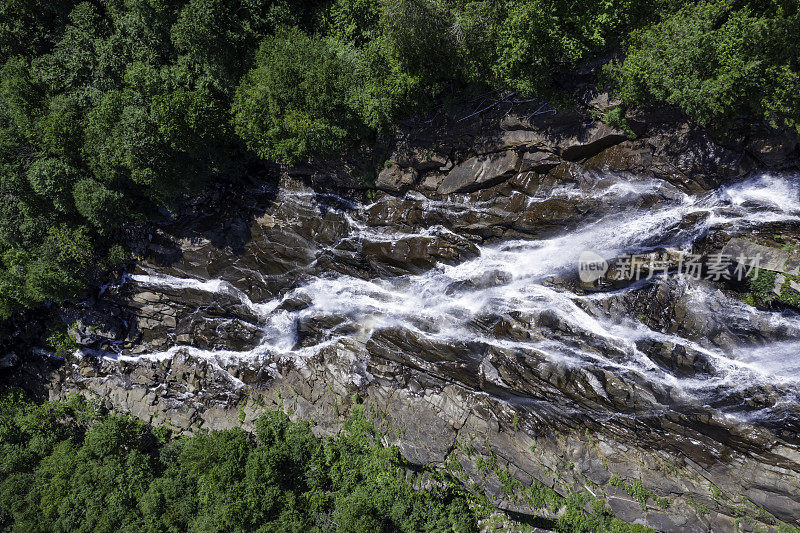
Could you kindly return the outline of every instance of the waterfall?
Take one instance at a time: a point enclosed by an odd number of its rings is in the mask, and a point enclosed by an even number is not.
[[[497,209],[490,200],[475,202],[460,194],[433,200],[413,191],[401,199],[386,197],[370,204],[358,204],[330,194],[322,197],[303,191],[282,191],[280,202],[313,211],[322,200],[326,212],[345,230],[313,250],[313,260],[298,264],[286,284],[264,301],[252,301],[240,279],[192,279],[167,273],[152,264],[127,279],[137,289],[194,290],[235,300],[256,316],[261,338],[256,347],[244,351],[203,349],[176,342],[165,350],[127,357],[167,357],[180,348],[188,348],[196,356],[226,361],[301,360],[346,338],[363,345],[388,329],[435,346],[459,346],[458,357],[479,362],[494,350],[509,351],[582,373],[591,385],[599,369],[665,390],[674,400],[711,404],[722,398],[733,398],[723,407],[727,413],[748,418],[769,416],[770,410],[750,408],[743,400],[755,387],[769,388],[773,405],[791,403],[797,396],[800,368],[795,356],[800,348],[800,319],[794,313],[759,311],[706,282],[662,276],[607,293],[583,293],[575,284],[578,256],[587,249],[609,259],[625,254],[642,254],[658,249],[690,250],[694,242],[715,231],[740,232],[770,224],[800,221],[800,190],[795,176],[762,175],[701,195],[690,195],[660,180],[603,174],[523,196],[523,208],[555,200],[590,206],[552,236],[490,239],[481,242],[465,234],[462,225],[448,223],[472,216],[491,216]],[[357,256],[367,243],[392,247],[422,239],[426,243],[447,239],[476,248],[475,253],[446,262],[435,262],[430,268],[393,275],[349,271],[342,258]],[[723,332],[724,342],[680,324],[655,329],[631,314],[631,298],[637,291],[660,289],[669,293],[691,311],[694,320],[707,320],[706,330]],[[400,205],[411,206],[420,214],[417,224],[377,225],[371,214]],[[667,347],[704,363],[690,372],[676,372],[652,354]],[[486,325],[513,321],[522,334],[505,335]],[[248,283],[258,283],[264,274],[254,272]]]

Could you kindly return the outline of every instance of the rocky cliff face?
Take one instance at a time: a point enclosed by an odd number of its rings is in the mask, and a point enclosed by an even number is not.
[[[406,125],[387,148],[388,158],[372,176],[356,162],[318,162],[306,169],[292,169],[238,191],[215,194],[149,234],[134,271],[90,301],[60,311],[81,345],[80,353],[64,362],[28,355],[10,378],[59,398],[76,391],[96,396],[143,419],[188,431],[248,424],[265,408],[281,408],[299,418],[313,419],[318,433],[338,432],[353,401],[368,403],[392,443],[413,463],[447,468],[471,490],[484,492],[503,510],[548,517],[533,493],[543,484],[562,494],[587,493],[605,501],[618,517],[663,531],[730,531],[799,522],[800,504],[797,389],[800,378],[800,319],[786,305],[758,309],[741,301],[743,286],[731,280],[736,261],[717,280],[675,275],[685,254],[701,253],[706,275],[709,257],[722,251],[759,252],[752,246],[784,247],[780,270],[789,286],[800,217],[800,197],[794,176],[800,157],[797,140],[754,129],[723,142],[669,114],[642,111],[629,118],[630,133],[580,115],[547,113],[520,104],[509,111]],[[578,258],[587,249],[612,262],[610,270],[588,284],[578,276]],[[634,253],[645,259],[642,279],[618,282],[614,260]],[[654,257],[668,264],[659,275],[649,266]],[[590,102],[603,111],[603,98]]]

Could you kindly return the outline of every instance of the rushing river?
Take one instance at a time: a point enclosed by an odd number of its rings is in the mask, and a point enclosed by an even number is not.
[[[172,336],[165,347],[129,357],[168,357],[180,348],[227,365],[240,361],[301,360],[346,338],[364,346],[381,332],[392,331],[433,351],[445,345],[459,358],[479,363],[490,354],[522,354],[536,361],[578,372],[600,397],[607,396],[597,378],[599,370],[619,376],[656,395],[661,404],[714,406],[729,416],[757,421],[794,419],[800,373],[800,318],[792,312],[762,311],[742,302],[718,284],[665,274],[608,292],[585,292],[575,283],[579,254],[588,249],[607,259],[661,249],[689,252],[698,241],[720,231],[745,236],[752,231],[772,227],[788,228],[800,221],[800,185],[793,177],[762,175],[700,195],[690,195],[661,180],[597,174],[568,183],[511,193],[502,206],[490,199],[454,195],[434,201],[415,191],[400,199],[389,196],[364,204],[330,194],[320,195],[301,187],[281,189],[271,201],[273,228],[263,236],[256,235],[243,251],[218,261],[217,276],[207,280],[179,262],[166,268],[149,262],[126,280],[136,290],[187,290],[206,294],[209,301],[221,296],[244,307],[260,329],[259,341],[243,350],[224,346],[196,346]],[[578,209],[540,234],[474,238],[474,221],[504,217],[510,205],[524,212],[555,201]],[[445,241],[465,253],[412,268],[403,266],[403,245],[434,249]],[[679,370],[664,363],[664,347],[672,354],[689,354],[692,363]],[[308,231],[306,240],[295,239],[310,222],[302,213],[314,214],[314,231],[332,227],[318,243]],[[280,247],[301,250],[285,260],[274,242],[275,231],[293,231]],[[490,365],[481,366],[486,378],[501,387],[506,384]],[[399,258],[372,260],[370,250],[394,250]],[[660,309],[656,294],[667,294],[672,306],[683,310]],[[240,265],[248,253],[259,259]],[[414,210],[414,221],[401,213]],[[497,326],[511,322],[511,332]],[[350,268],[351,263],[373,267]]]

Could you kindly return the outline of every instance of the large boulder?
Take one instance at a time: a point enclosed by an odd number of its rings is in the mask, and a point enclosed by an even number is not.
[[[523,154],[520,172],[532,171],[544,173],[559,165],[563,160],[554,153],[546,151],[531,151]]]
[[[613,126],[598,120],[585,123],[579,115],[566,113],[558,115],[548,114],[538,116],[524,117],[509,115],[502,118],[499,125],[503,131],[496,142],[498,147],[522,148],[544,150],[556,153],[566,160],[577,161],[591,157],[610,147],[628,139],[628,133],[617,126]],[[638,135],[644,131],[644,125],[638,121],[632,121],[630,125]]]
[[[517,152],[508,150],[504,152],[481,155],[473,157],[454,167],[440,185],[438,190],[439,194],[448,194],[458,192],[468,192],[491,186],[518,172],[520,168],[521,158]]]
[[[380,190],[395,193],[399,193],[404,192],[411,188],[416,182],[417,178],[417,171],[414,167],[409,168],[405,168],[393,163],[389,163],[379,174],[375,182],[375,187]]]
[[[745,265],[749,266],[792,275],[800,275],[797,264],[793,261],[789,262],[790,256],[789,252],[778,248],[757,244],[745,239],[735,237],[730,239],[726,245],[722,249],[721,253],[729,257],[734,261],[741,260]]]
[[[800,143],[796,136],[790,135],[763,135],[750,139],[744,148],[763,165],[772,169],[783,169],[797,167],[800,156]]]
[[[614,145],[624,141],[628,138],[627,134],[619,128],[600,122],[596,122],[584,127],[583,127],[574,135],[560,140],[556,146],[556,150],[564,159],[574,161],[588,158]]]
[[[440,235],[422,236],[412,236],[389,240],[365,241],[362,246],[362,250],[368,261],[381,273],[394,273],[401,274],[426,270],[438,263],[455,263],[479,255],[477,247],[463,237],[453,233],[444,232]]]

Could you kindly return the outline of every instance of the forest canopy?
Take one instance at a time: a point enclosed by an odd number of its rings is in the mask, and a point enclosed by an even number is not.
[[[688,3],[672,0],[579,2],[539,0],[110,0],[46,2],[39,0],[1,0],[0,5],[0,320],[27,308],[77,297],[97,275],[126,261],[125,238],[130,227],[153,218],[213,181],[237,181],[251,165],[267,160],[290,164],[356,147],[389,131],[399,120],[434,105],[444,94],[470,94],[490,88],[504,88],[524,97],[550,98],[561,90],[561,81],[578,66],[589,61],[605,62],[604,81],[629,105],[648,103],[676,105],[701,124],[722,116],[751,116],[777,127],[800,130],[799,0],[717,0]]]

